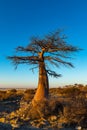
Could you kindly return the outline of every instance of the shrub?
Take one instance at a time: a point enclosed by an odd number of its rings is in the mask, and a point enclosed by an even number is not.
[[[34,102],[34,106],[32,106],[28,109],[26,111],[26,116],[30,117],[32,119],[43,118],[41,117],[47,118],[52,115],[59,115],[61,111],[62,114],[63,112],[63,105],[59,102],[58,101],[53,99],[54,100],[50,99],[48,100],[46,99],[42,100],[44,101]]]
[[[6,96],[6,91],[0,91],[0,100],[3,100]]]
[[[31,89],[29,89],[25,90],[25,92],[23,94],[22,102],[23,101],[28,102],[28,103],[32,100],[34,96],[35,90]]]
[[[33,89],[27,89],[26,88],[25,93],[30,94],[35,94],[35,90]]]
[[[32,94],[24,93],[22,100],[22,101],[29,102],[32,100],[34,95]]]
[[[72,96],[70,97],[75,96],[79,94],[80,94],[81,91],[76,87],[66,87],[68,88],[63,88],[62,92],[61,93],[66,95],[67,96]]]

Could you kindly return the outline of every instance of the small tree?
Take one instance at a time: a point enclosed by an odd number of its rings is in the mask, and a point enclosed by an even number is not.
[[[79,50],[80,49],[71,45],[67,44],[66,39],[66,37],[59,32],[61,31],[57,31],[53,33],[51,33],[47,35],[43,38],[37,38],[33,37],[29,45],[25,47],[21,46],[18,46],[16,49],[17,52],[23,52],[27,54],[27,56],[24,55],[20,56],[19,55],[13,56],[8,56],[7,58],[11,60],[15,64],[16,68],[19,64],[25,64],[36,65],[39,69],[39,76],[38,87],[35,95],[34,98],[35,101],[40,101],[44,99],[44,98],[48,98],[49,92],[49,88],[48,75],[50,75],[57,78],[58,77],[62,75],[58,74],[54,71],[53,70],[54,68],[51,69],[50,66],[53,65],[57,67],[59,67],[59,65],[64,64],[62,65],[73,67],[72,63],[67,61],[66,60],[66,59],[70,59],[70,54]]]

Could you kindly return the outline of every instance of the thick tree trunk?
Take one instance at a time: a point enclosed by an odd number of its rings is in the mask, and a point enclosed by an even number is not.
[[[34,97],[34,100],[41,100],[45,98],[48,98],[49,89],[48,78],[47,73],[45,69],[44,63],[40,63],[39,68],[39,78],[38,87],[36,93]]]
[[[44,99],[47,99],[49,94],[49,87],[48,76],[46,71],[45,66],[43,55],[41,52],[40,55],[41,61],[39,63],[39,76],[38,87],[35,95],[33,100],[37,102],[38,101],[40,101]]]

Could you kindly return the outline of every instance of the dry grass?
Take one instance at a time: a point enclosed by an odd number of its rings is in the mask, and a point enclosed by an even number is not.
[[[43,101],[35,102],[34,106],[31,105],[26,111],[25,117],[29,117],[30,119],[34,119],[45,118],[46,119],[50,117],[48,116],[55,115],[57,116],[61,113],[63,113],[63,105],[58,101],[54,99],[47,99],[49,100],[45,99]]]
[[[50,89],[50,98],[49,100],[45,100],[42,102],[36,105],[36,107],[32,107],[30,110],[31,107],[26,109],[25,116],[27,116],[31,118],[32,119],[37,119],[42,117],[47,118],[51,115],[57,115],[55,116],[61,115],[59,117],[62,122],[65,122],[66,120],[66,123],[71,124],[75,123],[78,124],[87,124],[87,91],[87,84],[86,86],[80,85],[75,85],[71,86],[66,86],[63,88],[54,88]],[[36,90],[31,89],[23,90],[19,90],[11,89],[13,90],[5,91],[0,91],[0,103],[3,103],[5,101],[15,101],[19,99],[19,105],[20,103],[20,102],[24,102],[28,104],[32,99],[34,95]],[[12,106],[12,102],[11,104],[8,104],[10,109],[10,105]],[[52,97],[54,96],[55,98]],[[60,95],[62,96],[59,96]],[[62,113],[64,114],[61,114]]]

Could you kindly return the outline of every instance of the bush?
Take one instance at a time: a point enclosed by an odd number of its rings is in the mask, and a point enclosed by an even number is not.
[[[56,116],[60,114],[60,112],[63,113],[63,105],[59,102],[57,100],[51,99],[48,100],[44,99],[43,101],[35,102],[34,101],[34,106],[30,105],[32,106],[30,108],[26,110],[26,116],[30,117],[32,119],[43,118],[41,117],[47,118],[52,115],[56,115]]]
[[[79,95],[81,91],[80,92],[79,88],[75,87],[66,87],[68,88],[63,88],[62,92],[61,93],[66,95],[67,96],[72,96],[70,97],[74,96]]]
[[[27,94],[35,94],[35,90],[33,89],[26,89],[25,92]]]
[[[9,89],[11,90],[4,91],[0,91],[0,100],[3,101],[11,100],[15,100],[20,97],[22,97],[22,95],[18,94],[17,95],[17,90],[15,89]]]
[[[0,91],[0,100],[3,100],[6,96],[6,91]]]
[[[82,96],[78,95],[77,98],[71,98],[69,102],[68,101],[68,105],[67,103],[66,106],[64,108],[64,116],[68,121],[69,122],[75,122],[80,125],[80,124],[85,117],[87,117],[87,101],[84,97],[84,95]]]
[[[34,95],[32,94],[24,93],[22,100],[22,101],[29,102],[32,100]]]

